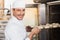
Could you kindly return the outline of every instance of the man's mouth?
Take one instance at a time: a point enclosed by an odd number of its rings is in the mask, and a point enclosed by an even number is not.
[[[22,15],[17,16],[20,18],[21,18],[24,16]]]

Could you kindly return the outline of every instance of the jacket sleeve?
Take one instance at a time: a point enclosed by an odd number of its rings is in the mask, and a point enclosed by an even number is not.
[[[31,40],[28,38],[25,39],[25,35],[24,34],[25,32],[24,33],[21,31],[20,32],[17,30],[16,25],[13,25],[11,26],[11,25],[9,26],[10,28],[9,29],[7,28],[7,30],[5,31],[5,35],[8,40]],[[14,26],[14,27],[13,27]],[[11,28],[12,27],[12,28]]]
[[[28,37],[24,40],[30,40]]]

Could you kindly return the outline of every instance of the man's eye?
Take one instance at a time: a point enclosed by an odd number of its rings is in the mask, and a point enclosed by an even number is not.
[[[25,9],[22,10],[25,11]]]

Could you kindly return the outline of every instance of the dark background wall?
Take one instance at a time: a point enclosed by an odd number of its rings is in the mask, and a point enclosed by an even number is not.
[[[51,5],[49,9],[49,23],[60,23],[60,5]]]

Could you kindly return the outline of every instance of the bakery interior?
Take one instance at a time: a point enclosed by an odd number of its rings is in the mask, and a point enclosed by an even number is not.
[[[38,34],[33,36],[33,40],[60,40],[60,0],[27,0],[27,2],[25,10],[24,23],[24,24],[26,27],[26,29],[28,34],[28,36],[31,31],[33,27],[38,26],[38,28],[41,28],[41,32]],[[11,4],[12,4],[14,0],[0,0],[0,40],[4,40],[5,36],[4,35],[4,31],[6,24],[7,26],[8,21],[11,17],[12,13],[11,15]]]

